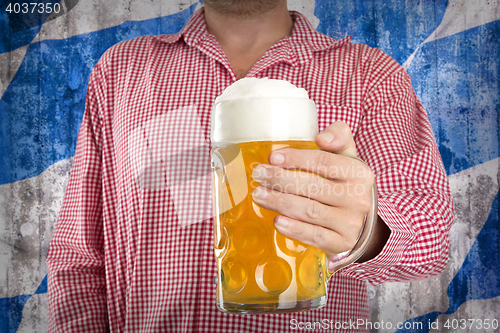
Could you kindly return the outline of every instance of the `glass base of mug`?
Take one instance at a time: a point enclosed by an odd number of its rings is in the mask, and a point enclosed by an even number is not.
[[[223,312],[235,314],[268,314],[283,313],[296,312],[317,309],[326,305],[327,299],[326,295],[319,298],[295,302],[266,303],[249,304],[245,304],[226,302],[217,302],[218,309]]]

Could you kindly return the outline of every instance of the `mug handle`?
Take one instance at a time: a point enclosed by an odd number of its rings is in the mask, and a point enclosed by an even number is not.
[[[371,192],[371,206],[367,215],[365,216],[363,225],[357,240],[354,246],[351,250],[332,256],[328,257],[328,264],[326,268],[326,274],[327,280],[340,269],[345,267],[356,261],[364,254],[368,247],[373,236],[378,217],[378,199],[376,182],[374,182]],[[332,272],[330,272],[329,267],[332,262],[335,264]],[[367,163],[356,157],[355,159],[357,159],[366,164]]]

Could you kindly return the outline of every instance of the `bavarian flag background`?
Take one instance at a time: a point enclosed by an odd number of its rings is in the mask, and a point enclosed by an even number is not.
[[[406,67],[411,76],[415,90],[426,108],[450,181],[455,203],[456,217],[450,236],[450,260],[444,272],[437,277],[413,283],[389,283],[377,287],[369,286],[373,332],[500,332],[500,232],[499,211],[500,33],[500,1],[490,0],[288,0],[289,8],[304,13],[319,31],[337,39],[351,35],[354,41],[380,48]],[[86,88],[90,71],[105,50],[117,42],[146,34],[167,34],[179,31],[188,18],[203,2],[192,0],[55,0],[28,2],[28,12],[23,14],[24,3],[20,1],[0,0],[0,332],[47,332],[47,271],[45,260],[47,249],[65,189],[75,149],[77,134],[83,113]]]

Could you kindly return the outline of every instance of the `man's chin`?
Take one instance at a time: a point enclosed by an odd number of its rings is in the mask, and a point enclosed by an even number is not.
[[[280,1],[278,0],[204,0],[204,5],[210,8],[220,14],[232,16],[249,17],[256,16],[268,12],[276,7]]]

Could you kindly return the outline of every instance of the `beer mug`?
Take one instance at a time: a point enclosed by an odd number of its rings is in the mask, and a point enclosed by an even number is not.
[[[211,130],[211,160],[213,172],[214,230],[214,249],[218,267],[217,286],[217,305],[220,310],[228,313],[257,314],[302,311],[321,307],[327,303],[327,282],[332,273],[328,271],[329,258],[323,251],[282,235],[274,227],[273,219],[279,214],[261,207],[252,200],[252,192],[259,184],[252,179],[252,171],[257,165],[268,162],[268,156],[273,150],[285,148],[308,149],[318,149],[314,141],[318,131],[316,106],[304,89],[300,89],[285,81],[266,79],[246,78],[238,81],[231,86],[216,100],[212,109]],[[372,210],[367,218],[355,248],[351,251],[336,256],[335,271],[351,263],[361,256],[371,236],[376,215],[376,200],[372,189]]]

